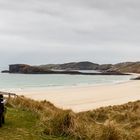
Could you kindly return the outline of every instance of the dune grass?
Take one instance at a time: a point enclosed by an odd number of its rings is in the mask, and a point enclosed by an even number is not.
[[[8,103],[7,111],[5,119],[6,119],[5,123],[1,129],[0,127],[0,140],[70,140],[66,137],[52,136],[47,136],[41,132],[40,126],[39,128],[37,124],[40,122],[38,114],[36,112],[32,111],[22,108],[14,106],[14,107],[9,104]]]
[[[101,108],[92,111],[82,112],[77,114],[70,110],[62,110],[56,107],[52,104],[46,101],[39,102],[29,99],[22,97],[17,97],[17,98],[9,100],[6,121],[6,123],[3,128],[0,128],[0,139],[1,135],[5,140],[9,140],[9,138],[15,140],[73,140],[140,140],[140,101],[132,102],[123,105]]]

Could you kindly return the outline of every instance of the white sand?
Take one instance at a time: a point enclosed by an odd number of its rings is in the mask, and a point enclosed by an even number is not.
[[[58,107],[65,109],[71,109],[76,112],[91,110],[96,108],[101,107],[112,105],[117,105],[129,102],[129,101],[133,101],[140,100],[140,81],[129,81],[129,82],[117,84],[107,85],[101,86],[97,86],[77,87],[58,88],[32,91],[17,92],[18,95],[23,95],[30,98],[38,100],[45,100],[45,99],[51,102]]]

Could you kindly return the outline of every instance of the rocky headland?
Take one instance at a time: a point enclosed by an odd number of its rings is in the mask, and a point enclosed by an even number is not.
[[[115,64],[99,64],[86,61],[82,62],[75,62],[60,64],[52,64],[36,66],[32,66],[25,64],[15,64],[9,65],[9,70],[7,70],[1,71],[4,73],[16,73],[33,74],[75,74],[92,75],[123,75],[126,73],[140,73],[140,62],[126,62]],[[99,71],[96,73],[89,73],[81,72],[78,70],[94,70]]]
[[[114,70],[106,71],[108,70],[107,68],[111,65],[101,65],[101,69],[100,69],[99,68],[99,64],[95,64],[90,62],[81,62],[77,64],[76,63],[72,64],[73,63],[60,65],[58,66],[57,64],[57,67],[54,65],[50,67],[50,65],[48,66],[32,66],[25,64],[15,64],[9,65],[9,70],[5,70],[1,72],[3,73],[11,73],[28,74],[64,74],[81,75],[126,75],[126,74],[119,71]],[[77,70],[97,70],[101,72],[93,72],[95,73],[87,72],[81,72]]]

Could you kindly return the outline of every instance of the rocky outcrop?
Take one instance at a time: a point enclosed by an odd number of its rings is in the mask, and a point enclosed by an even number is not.
[[[139,77],[133,78],[130,80],[140,80],[140,75]]]
[[[114,66],[111,64],[101,64],[103,65],[99,65],[97,70],[101,71],[105,71],[110,69]]]
[[[9,65],[9,73],[23,73],[27,74],[25,73],[29,74],[38,73],[42,73],[49,72],[49,70],[45,70],[42,68],[36,66],[32,66],[24,64],[12,64],[14,65]]]
[[[2,73],[9,73],[9,70],[4,70],[2,71],[0,72]]]
[[[12,64],[14,65],[9,65],[9,72],[12,73],[20,73],[26,71],[24,70],[30,67],[31,66],[24,64]]]

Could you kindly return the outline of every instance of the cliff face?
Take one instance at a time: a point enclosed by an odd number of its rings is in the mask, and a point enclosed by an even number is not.
[[[16,64],[14,65],[9,65],[9,72],[12,73],[16,73],[25,72],[23,71],[29,67],[29,65],[21,64]]]
[[[44,73],[48,70],[44,70],[43,68],[27,65],[25,64],[16,64],[12,65],[9,65],[9,73],[26,73],[24,74],[29,73],[29,74],[32,73]]]

